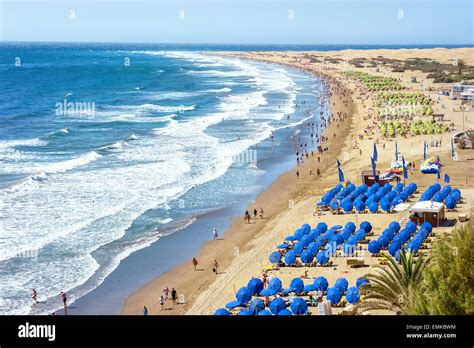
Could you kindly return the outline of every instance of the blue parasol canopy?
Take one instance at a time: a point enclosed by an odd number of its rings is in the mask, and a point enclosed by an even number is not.
[[[227,310],[223,308],[220,308],[218,309],[214,312],[215,317],[216,316],[229,316],[230,314]]]
[[[350,287],[347,291],[346,295],[346,299],[348,303],[354,304],[358,302],[360,298],[359,294],[358,289],[357,287]]]
[[[303,291],[304,285],[303,280],[300,278],[295,278],[291,281],[290,286],[290,287],[294,292],[299,293],[302,291]]]
[[[360,228],[364,230],[367,233],[371,232],[372,228],[372,226],[369,221],[364,221],[360,224]]]
[[[285,241],[293,241],[297,239],[293,236],[287,236],[285,239]]]
[[[375,240],[373,240],[369,242],[368,247],[369,252],[373,254],[377,254],[380,250],[381,249],[381,245],[379,241]]]
[[[282,254],[280,252],[276,251],[269,255],[269,261],[272,263],[276,263],[280,262],[281,258],[282,258]]]
[[[328,287],[328,282],[326,278],[322,276],[320,276],[314,280],[313,284],[317,290],[326,291],[326,290]]]
[[[253,277],[249,282],[248,281],[247,287],[251,292],[253,294],[259,294],[263,289],[263,283],[261,279]]]
[[[346,255],[350,255],[354,253],[356,249],[356,245],[354,244],[345,243],[343,247],[343,250]]]
[[[296,298],[291,302],[290,306],[291,310],[293,313],[299,315],[308,313],[307,312],[308,308],[307,304],[305,300],[301,298]]]
[[[241,306],[241,305],[240,301],[232,301],[228,303],[225,306],[226,308],[231,309]]]
[[[265,304],[263,300],[259,298],[255,298],[250,302],[249,309],[251,311],[255,314],[256,314],[265,309]]]
[[[371,213],[376,213],[378,210],[378,203],[376,202],[372,202],[368,204],[368,207]]]
[[[365,239],[366,235],[365,230],[361,229],[357,230],[357,231],[354,236],[355,236],[356,240],[359,242]]]
[[[348,282],[346,278],[338,278],[335,283],[334,286],[335,288],[339,289],[341,293],[343,293],[347,290],[348,286]]]
[[[270,316],[272,315],[270,311],[266,310],[263,310],[257,313],[259,314],[256,315],[261,316]]]
[[[326,232],[328,228],[327,224],[323,222],[319,222],[317,226],[316,225],[316,229],[322,233]]]
[[[315,284],[309,284],[304,286],[304,290],[305,292],[309,292],[312,291],[317,290],[314,285]]]
[[[301,262],[306,264],[310,264],[313,260],[314,258],[314,254],[308,251],[309,250],[304,250],[301,254],[300,259],[301,257]]]
[[[284,300],[282,298],[278,297],[277,297],[270,302],[269,308],[271,313],[275,315],[276,315],[282,310],[286,308],[286,304]]]
[[[296,258],[295,252],[291,250],[290,251],[286,253],[285,258],[285,262],[287,265],[291,265],[295,262]]]
[[[398,233],[400,229],[400,224],[398,222],[394,221],[390,223],[388,228],[392,230],[394,233]]]
[[[253,313],[252,311],[247,309],[244,309],[237,313],[238,316],[252,316],[254,315],[254,311]]]
[[[321,265],[325,265],[329,261],[329,257],[326,252],[327,251],[320,251],[317,256],[316,259]]]
[[[304,243],[300,242],[297,242],[293,247],[293,251],[295,254],[296,255],[300,255],[302,251],[303,251],[305,246]]]
[[[281,316],[291,316],[293,315],[292,312],[287,309],[284,309],[282,310],[276,315]]]
[[[337,304],[341,300],[342,294],[338,288],[330,288],[327,290],[327,294],[326,296],[327,300],[331,302],[331,304]]]
[[[314,259],[314,255],[318,252],[319,248],[319,247],[318,243],[314,242],[313,242],[308,245],[307,250],[309,253],[313,254],[313,257]]]
[[[252,295],[252,293],[249,288],[245,287],[243,287],[239,289],[236,295],[236,298],[240,303],[245,304],[251,299]]]

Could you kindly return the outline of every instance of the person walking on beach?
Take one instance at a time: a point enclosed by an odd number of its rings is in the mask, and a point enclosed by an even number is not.
[[[194,271],[198,270],[197,269],[198,262],[196,258],[194,257],[193,256],[192,262],[194,267]]]
[[[260,212],[259,215],[262,220],[264,217],[264,212],[263,208],[260,208]]]
[[[297,179],[298,179],[300,174],[298,170],[296,172]]]
[[[167,284],[163,289],[163,293],[165,297],[165,300],[168,300],[169,292],[169,287],[168,289]]]
[[[213,231],[213,238],[214,240],[218,239],[218,233],[216,228],[214,228]]]
[[[35,303],[37,303],[37,292],[33,287],[32,292],[32,298]]]
[[[245,212],[245,214],[244,221],[248,224],[250,224],[250,215],[247,209]]]
[[[148,315],[148,310],[146,306],[144,306],[143,309],[143,315],[146,316]]]
[[[218,272],[218,269],[219,265],[217,261],[218,260],[215,260],[213,266],[213,271],[217,276]]]
[[[61,292],[61,298],[63,302],[64,308],[64,314],[67,315],[67,294],[65,292]]]
[[[171,292],[171,296],[173,305],[177,304],[176,303],[177,297],[177,290],[176,292],[175,288],[172,288]]]
[[[254,208],[253,213],[253,219],[255,223],[257,217],[257,213],[258,213],[256,208]]]
[[[159,302],[161,307],[161,311],[165,310],[164,309],[164,304],[165,300],[163,296],[160,296],[160,298]]]

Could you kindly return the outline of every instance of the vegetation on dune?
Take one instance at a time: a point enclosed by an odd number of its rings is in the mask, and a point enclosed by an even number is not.
[[[395,79],[390,77],[376,76],[368,74],[363,72],[353,71],[346,71],[342,73],[344,76],[352,78],[360,82],[370,91],[377,91],[400,90],[404,87]]]
[[[377,95],[377,106],[390,105],[397,105],[401,104],[410,105],[428,105],[432,104],[432,99],[428,96],[426,96],[419,92],[406,93],[400,92],[382,92]]]
[[[387,256],[388,266],[376,266],[373,272],[366,276],[369,282],[361,286],[361,291],[364,295],[363,299],[357,306],[361,311],[374,310],[389,310],[399,314],[417,315],[421,314],[430,315],[474,315],[474,271],[472,266],[474,243],[474,224],[471,219],[468,223],[457,227],[452,231],[446,234],[434,244],[429,258],[422,255],[416,258],[412,253],[400,252],[400,264],[392,256]]]

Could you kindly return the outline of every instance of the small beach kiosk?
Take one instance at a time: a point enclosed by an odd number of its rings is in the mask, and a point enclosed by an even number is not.
[[[392,178],[393,177],[388,178],[388,177],[381,178],[380,175],[380,171],[376,169],[376,176],[374,181],[373,173],[372,169],[368,170],[363,170],[361,175],[361,179],[362,183],[370,187],[371,186],[376,182],[380,184],[380,186],[382,186],[386,183],[390,182]]]
[[[414,222],[418,225],[427,222],[431,223],[433,227],[438,227],[445,218],[445,207],[444,203],[442,203],[431,201],[422,201],[416,203],[409,208],[410,216],[410,220]]]

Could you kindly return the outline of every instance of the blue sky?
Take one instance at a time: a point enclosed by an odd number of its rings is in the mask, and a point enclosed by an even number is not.
[[[256,43],[301,44],[474,44],[473,16],[473,0],[412,0],[402,1],[380,0],[334,0],[330,1],[308,0],[258,0],[254,1],[234,0],[189,0],[185,1],[159,0],[113,0],[83,1],[0,0],[0,39],[11,41],[135,42],[182,43]]]

